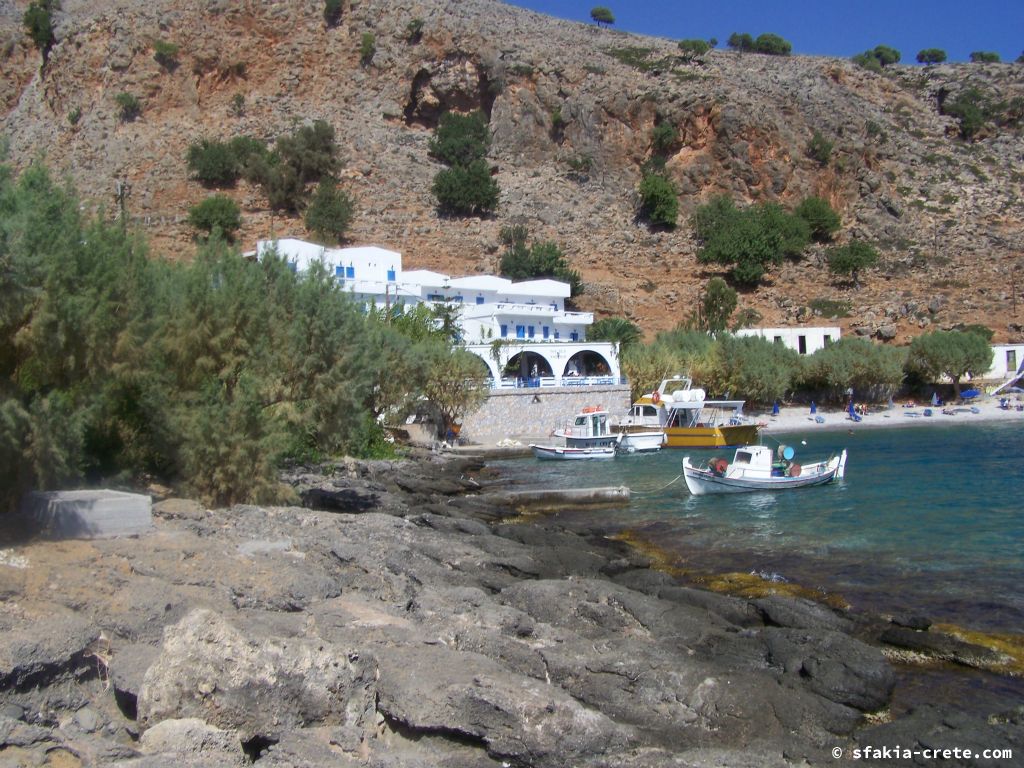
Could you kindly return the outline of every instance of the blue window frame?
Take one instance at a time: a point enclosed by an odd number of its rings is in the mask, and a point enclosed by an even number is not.
[[[387,269],[387,281],[392,282],[396,281],[396,271],[393,269]]]
[[[483,296],[477,296],[476,299],[476,304],[479,305],[484,304],[485,301]]]
[[[579,340],[579,336],[578,332],[574,331],[570,333],[570,339],[573,341],[577,341]]]
[[[464,297],[460,295],[458,295],[453,297],[449,300],[452,302],[458,303],[462,303],[464,299]]]
[[[533,325],[529,325],[531,326],[528,326],[528,337],[532,339],[533,338],[535,337],[535,328]]]
[[[344,267],[339,265],[335,267],[335,276],[339,278],[344,278]]]
[[[548,326],[543,326],[542,329],[542,335],[543,339],[548,339],[549,337],[550,330]]]
[[[428,294],[427,299],[428,301],[441,302],[445,301],[445,296],[438,294]]]
[[[508,328],[507,324],[501,324],[500,329],[502,339],[503,338],[507,338],[508,334]]]
[[[556,330],[554,332],[554,339],[556,340],[560,339],[560,331]]]
[[[345,275],[346,279],[354,279],[355,273],[354,266],[347,266],[345,269]]]
[[[295,262],[288,262],[288,267],[293,273],[297,273],[297,263]]]
[[[526,329],[524,325],[516,325],[516,338],[522,339],[526,337]]]

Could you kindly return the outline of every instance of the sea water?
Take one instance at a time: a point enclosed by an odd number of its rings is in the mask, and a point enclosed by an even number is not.
[[[686,569],[699,573],[744,572],[793,583],[843,598],[854,609],[881,615],[912,614],[987,632],[1024,634],[1024,509],[1022,503],[1024,431],[1017,425],[922,422],[912,428],[823,431],[810,422],[806,431],[764,438],[766,445],[778,441],[795,447],[797,462],[810,463],[846,448],[849,454],[844,481],[828,486],[772,493],[690,496],[680,475],[682,456],[732,458],[732,448],[707,451],[664,449],[657,454],[625,456],[611,461],[541,461],[531,458],[491,463],[517,487],[573,488],[626,485],[634,492],[628,506],[590,511],[566,511],[552,516],[568,527],[597,524],[611,534],[626,531],[665,550]]]

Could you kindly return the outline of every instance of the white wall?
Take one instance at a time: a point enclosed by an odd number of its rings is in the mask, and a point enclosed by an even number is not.
[[[841,335],[841,327],[802,327],[788,328],[749,328],[736,331],[736,336],[760,336],[770,341],[779,340],[788,348],[803,354],[809,355],[823,348],[829,343],[833,343],[839,340]]]

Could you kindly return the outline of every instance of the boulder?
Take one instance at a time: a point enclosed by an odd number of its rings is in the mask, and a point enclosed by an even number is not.
[[[283,731],[313,723],[327,724],[344,722],[350,709],[362,713],[369,701],[374,662],[352,646],[338,647],[314,638],[283,638],[245,634],[212,610],[198,608],[166,631],[160,656],[146,673],[138,701],[138,720],[148,728],[165,719],[199,717],[215,727],[238,731],[242,738],[273,737]]]

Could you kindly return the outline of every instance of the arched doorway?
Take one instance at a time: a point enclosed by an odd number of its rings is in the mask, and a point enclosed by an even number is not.
[[[605,376],[612,375],[612,367],[604,356],[591,350],[581,350],[568,359],[562,376],[573,377],[578,376],[582,377]]]
[[[543,355],[530,351],[523,351],[512,356],[505,365],[502,374],[502,378],[514,378],[521,382],[527,382],[533,386],[539,386],[538,379],[545,377],[550,377],[554,375],[550,362]]]

